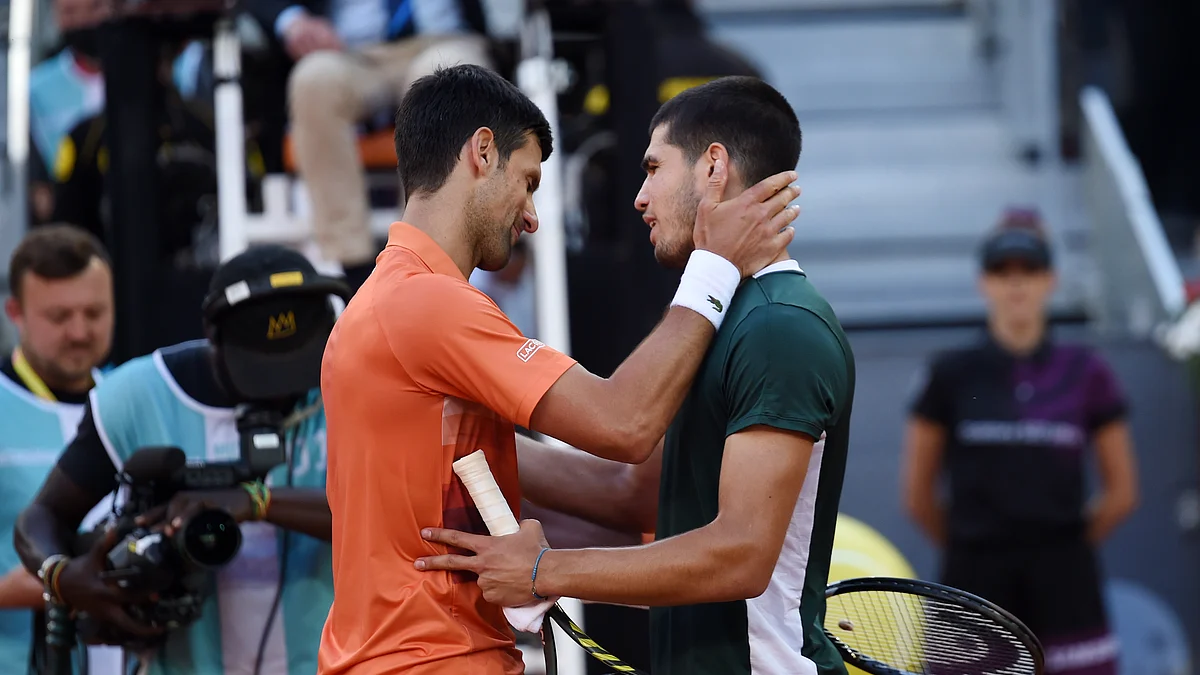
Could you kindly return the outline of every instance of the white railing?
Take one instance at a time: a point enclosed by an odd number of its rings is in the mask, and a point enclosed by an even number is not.
[[[1091,251],[1100,272],[1099,283],[1091,302],[1101,328],[1147,338],[1160,323],[1177,318],[1186,306],[1185,286],[1178,264],[1168,245],[1139,164],[1129,148],[1108,98],[1103,91],[1090,86],[1081,93],[1080,101],[1084,116],[1084,156],[1083,187],[1091,224]]]

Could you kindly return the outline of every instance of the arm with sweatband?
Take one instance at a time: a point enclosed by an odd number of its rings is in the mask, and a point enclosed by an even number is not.
[[[741,281],[741,274],[735,265],[721,256],[706,250],[698,249],[691,254],[671,304],[688,308],[700,314],[713,324],[714,328],[719,330],[727,309]]]

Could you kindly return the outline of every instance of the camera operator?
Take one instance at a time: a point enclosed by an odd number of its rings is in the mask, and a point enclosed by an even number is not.
[[[331,517],[325,495],[324,415],[317,389],[321,356],[335,317],[329,295],[350,295],[340,282],[318,276],[304,256],[279,246],[253,248],[218,267],[203,309],[207,339],[161,349],[117,367],[93,392],[75,439],[19,521],[14,542],[27,569],[40,572],[50,597],[103,627],[103,640],[114,644],[153,644],[154,649],[135,648],[153,675],[248,673],[285,675],[314,673],[321,631],[332,597],[331,560]],[[121,485],[116,477],[137,450],[159,445],[181,448],[189,464],[236,461],[245,438],[242,422],[247,402],[291,417],[279,426],[287,445],[286,459],[261,481],[218,490],[177,492],[164,507],[139,514],[139,526],[157,526],[170,536],[203,508],[224,510],[240,525],[242,545],[236,557],[215,571],[215,592],[205,595],[200,618],[172,630],[134,618],[148,613],[133,608],[164,606],[166,599],[138,589],[136,583],[117,585],[102,577],[119,534],[111,527],[90,549],[74,556],[69,535],[90,508]]]
[[[0,543],[10,541],[17,516],[28,504],[78,427],[92,382],[101,380],[100,366],[110,350],[113,332],[113,302],[112,273],[107,252],[96,238],[78,228],[60,223],[33,228],[16,247],[9,266],[10,297],[5,304],[6,313],[18,330],[18,347],[0,359],[0,465]],[[21,565],[14,549],[0,545],[0,664],[30,664],[31,646],[40,641],[35,626],[45,625],[42,583]],[[89,672],[93,675],[115,675],[122,672],[120,649],[97,647],[88,651]],[[87,520],[103,518],[104,507],[97,507]]]

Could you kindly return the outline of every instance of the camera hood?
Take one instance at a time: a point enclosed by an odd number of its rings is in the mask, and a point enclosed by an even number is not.
[[[307,270],[291,270],[269,274],[260,278],[237,281],[210,294],[203,304],[203,312],[215,349],[218,371],[225,385],[240,402],[266,402],[298,397],[319,386],[321,362],[326,343],[337,317],[329,296],[338,296],[348,301],[351,295],[349,287],[341,280],[314,274]]]

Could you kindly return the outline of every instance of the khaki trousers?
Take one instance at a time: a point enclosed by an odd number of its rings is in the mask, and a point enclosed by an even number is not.
[[[458,35],[454,36],[418,36],[353,52],[317,51],[303,58],[295,67],[288,83],[292,141],[300,174],[310,195],[316,240],[323,257],[347,266],[368,263],[379,253],[371,235],[366,182],[357,147],[355,124],[385,105],[398,101],[415,80],[442,67],[468,63],[491,67],[485,37]]]

